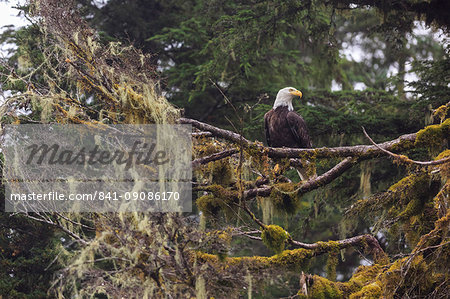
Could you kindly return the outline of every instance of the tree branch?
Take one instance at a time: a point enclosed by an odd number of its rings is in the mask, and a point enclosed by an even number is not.
[[[437,165],[445,163],[450,161],[450,157],[448,157],[441,159],[433,161],[415,161],[404,155],[401,155],[395,154],[383,148],[376,144],[373,140],[367,133],[364,127],[362,127],[363,132],[365,136],[369,139],[372,144],[385,153],[393,157],[393,158],[406,163],[415,164],[423,166]]]
[[[24,215],[28,218],[35,220],[39,222],[45,223],[55,227],[61,230],[83,245],[87,245],[89,243],[88,242],[79,236],[59,223],[53,221],[49,218],[44,219],[41,214],[37,213],[38,215],[42,217],[42,218],[35,217],[31,215],[28,213],[24,213]]]
[[[257,149],[262,153],[266,153],[270,158],[303,158],[307,156],[318,158],[349,157],[356,157],[366,159],[379,156],[383,152],[381,149],[391,150],[397,147],[401,146],[402,150],[406,150],[414,147],[414,142],[416,138],[416,133],[403,135],[393,140],[382,143],[377,146],[373,145],[360,145],[348,146],[329,148],[325,147],[312,149],[290,148],[278,148],[266,147],[257,142],[252,142],[237,133],[227,130],[218,128],[214,126],[191,119],[181,118],[177,121],[182,124],[189,124],[201,130],[210,132],[216,137],[222,138],[235,143],[239,144],[245,148],[251,147]]]
[[[196,120],[185,118],[179,118],[179,120],[178,120],[180,124],[190,124],[194,127],[203,131],[211,132],[214,136],[225,139],[231,141],[235,143],[246,145],[247,147],[253,144],[253,143],[246,139],[244,137],[237,133],[227,130],[218,128],[209,124],[204,123]]]
[[[213,136],[211,132],[194,132],[190,135],[192,135],[192,137],[209,137]]]
[[[201,165],[206,164],[210,162],[216,161],[230,156],[238,152],[238,150],[236,149],[232,149],[230,150],[226,150],[221,152],[215,153],[211,155],[204,157],[196,159],[193,161],[192,162],[192,168],[195,168],[200,166]]]
[[[326,241],[321,241],[314,243],[305,243],[291,239],[286,240],[293,246],[298,248],[302,248],[310,250],[316,250],[317,253],[320,254],[330,251],[330,249],[337,249],[339,250],[359,245],[366,245],[370,247],[372,251],[372,254],[378,258],[386,256],[378,241],[375,237],[369,234],[365,234],[341,240],[324,242]],[[248,238],[259,241],[263,241],[261,237],[253,236],[246,233],[241,234]]]
[[[348,157],[339,163],[322,175],[303,183],[296,189],[299,195],[304,194],[310,191],[318,188],[327,184],[328,184],[338,177],[347,170],[356,162],[356,158]],[[265,186],[267,187],[256,188],[245,191],[243,197],[245,199],[249,199],[258,196],[266,197],[270,195],[273,187],[271,186]]]

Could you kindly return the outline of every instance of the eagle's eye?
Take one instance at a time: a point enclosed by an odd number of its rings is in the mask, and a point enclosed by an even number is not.
[[[293,92],[295,90],[291,88],[290,87],[289,92]]]

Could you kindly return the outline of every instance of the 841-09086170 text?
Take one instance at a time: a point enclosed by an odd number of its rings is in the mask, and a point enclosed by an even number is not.
[[[138,192],[125,192],[121,193],[116,191],[112,192],[96,191],[92,193],[72,193],[67,196],[65,194],[58,192],[53,191],[46,193],[10,193],[10,200],[15,201],[32,201],[36,200],[41,201],[62,201],[66,200],[89,201],[97,201],[95,200],[103,201],[114,200],[112,201],[124,200],[128,201],[133,200],[138,201],[136,200],[163,201],[174,200],[178,201],[180,198],[180,193],[171,191],[163,192],[151,192],[153,191],[145,192],[144,191]]]

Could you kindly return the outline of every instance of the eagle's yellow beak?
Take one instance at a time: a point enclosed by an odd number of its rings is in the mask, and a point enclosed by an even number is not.
[[[301,92],[297,90],[290,92],[292,95],[299,96],[301,99],[302,97],[302,92]]]

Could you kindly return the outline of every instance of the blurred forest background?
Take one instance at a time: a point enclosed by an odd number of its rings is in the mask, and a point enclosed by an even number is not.
[[[450,45],[449,40],[450,2],[443,0],[356,1],[339,0],[237,1],[171,0],[97,1],[77,0],[75,10],[95,31],[94,35],[100,45],[119,42],[123,45],[131,45],[147,54],[157,88],[173,106],[181,109],[184,117],[194,119],[239,133],[249,140],[264,142],[263,115],[272,107],[278,89],[291,85],[303,92],[303,99],[294,99],[294,108],[306,120],[314,147],[333,147],[362,144],[370,144],[362,132],[362,126],[378,144],[408,133],[414,133],[429,125],[443,123],[446,117],[444,111],[450,100]],[[431,217],[425,222],[424,210],[440,190],[441,183],[427,185],[423,191],[416,189],[422,205],[411,213],[392,215],[392,210],[349,213],[349,208],[358,201],[374,198],[401,179],[415,171],[403,163],[392,163],[392,157],[382,156],[374,159],[363,161],[326,186],[303,195],[296,210],[281,212],[263,200],[254,201],[253,213],[268,224],[279,224],[296,240],[307,243],[342,239],[369,233],[375,236],[391,260],[409,254],[422,236],[433,229],[436,217]],[[0,218],[0,293],[6,298],[44,298],[65,261],[60,259],[79,247],[64,231],[20,215],[1,213]],[[1,44],[16,44],[1,60],[1,87],[4,96],[25,94],[32,84],[47,88],[49,76],[41,68],[46,62],[45,46],[53,41],[48,32],[41,29],[39,22],[47,17],[30,17],[30,26],[4,28],[0,38]],[[305,271],[339,281],[349,281],[358,266],[372,264],[372,258],[355,247],[340,251],[335,275],[330,273],[326,255],[315,258]],[[263,285],[253,287],[253,298],[287,297],[297,293],[299,286],[298,274],[269,278]],[[246,226],[250,223],[223,214],[207,218],[195,205],[193,213],[183,216],[192,220],[194,225],[206,230]],[[233,238],[226,251],[229,256],[270,256],[274,252],[260,241],[238,236]],[[415,147],[403,153],[413,160],[433,160],[444,149],[448,148],[445,132],[433,146]],[[337,160],[316,161],[319,174],[334,166]],[[93,109],[98,102],[87,97],[81,100]],[[27,3],[17,9],[25,16],[31,12]],[[286,175],[297,183],[297,174],[291,170]],[[250,297],[248,289],[240,289],[240,295]],[[66,61],[60,56],[52,64],[57,65]],[[198,190],[193,197],[200,197],[204,193]],[[448,271],[444,283],[448,292]],[[4,113],[3,121],[12,115]],[[442,178],[443,184],[448,187],[447,179]],[[32,108],[42,114],[42,108]]]

